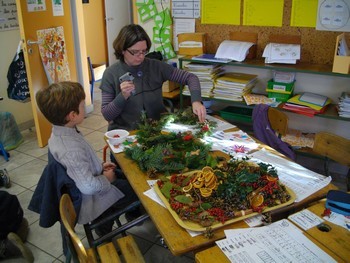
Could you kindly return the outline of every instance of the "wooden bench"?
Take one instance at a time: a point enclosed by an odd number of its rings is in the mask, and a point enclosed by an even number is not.
[[[76,213],[73,204],[69,195],[65,194],[61,196],[60,205],[60,212],[61,220],[67,232],[69,237],[67,241],[70,249],[71,255],[78,260],[83,263],[98,262],[116,262],[139,263],[145,262],[143,257],[135,241],[132,236],[127,236],[119,238],[116,240],[118,248],[111,242],[105,243],[97,246],[97,251],[93,248],[85,248],[77,234],[76,234],[74,229],[76,220]]]

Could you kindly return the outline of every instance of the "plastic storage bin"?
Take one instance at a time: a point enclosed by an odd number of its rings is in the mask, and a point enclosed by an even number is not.
[[[269,90],[284,91],[288,91],[288,92],[293,90],[294,85],[295,81],[291,82],[292,83],[275,82],[274,83],[273,79],[270,79],[268,82],[268,88]]]
[[[283,91],[270,89],[266,89],[266,90],[268,94],[268,98],[274,98],[279,102],[285,102],[290,98],[293,96],[293,89],[290,91]]]
[[[224,119],[238,122],[251,123],[252,123],[252,113],[253,109],[251,108],[245,108],[230,106],[227,107],[222,110],[220,112],[219,110],[220,116]]]

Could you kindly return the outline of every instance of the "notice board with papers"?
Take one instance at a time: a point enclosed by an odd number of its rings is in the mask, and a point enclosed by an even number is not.
[[[196,19],[196,32],[205,32],[208,34],[207,45],[207,53],[215,54],[217,49],[222,41],[230,39],[230,32],[250,32],[258,34],[257,53],[257,58],[261,58],[263,51],[269,40],[269,36],[274,34],[285,35],[297,35],[301,37],[301,57],[300,61],[315,64],[320,64],[331,65],[333,62],[334,49],[337,35],[339,35],[339,32],[327,31],[318,31],[315,27],[291,26],[293,16],[292,11],[297,9],[292,9],[292,4],[296,5],[300,1],[290,0],[284,0],[283,7],[282,22],[282,26],[243,26],[243,12],[244,0],[237,0],[240,1],[241,10],[240,21],[239,25],[219,24],[203,24],[200,18]],[[311,10],[304,10],[303,16],[305,21],[309,12]],[[315,8],[317,12],[317,5]]]

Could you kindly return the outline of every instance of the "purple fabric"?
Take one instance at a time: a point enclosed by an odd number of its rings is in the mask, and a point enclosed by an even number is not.
[[[277,136],[272,128],[271,128],[268,117],[268,110],[269,106],[264,104],[259,104],[254,107],[252,116],[253,122],[254,137],[273,148],[293,160],[297,159],[296,158],[295,152],[291,149],[290,145],[284,142]]]

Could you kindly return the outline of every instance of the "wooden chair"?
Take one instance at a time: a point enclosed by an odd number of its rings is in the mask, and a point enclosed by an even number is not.
[[[117,243],[120,250],[119,254],[116,248],[112,242],[107,242],[101,245],[97,246],[97,255],[95,250],[91,248],[86,249],[77,235],[74,230],[77,216],[71,199],[68,194],[63,194],[60,200],[60,212],[61,220],[67,232],[68,236],[68,243],[70,246],[71,253],[73,257],[73,259],[83,263],[98,262],[117,262],[121,262],[121,256],[124,258],[125,262],[135,263],[136,262],[145,262],[143,257],[136,244],[134,240],[131,236],[128,236],[117,239]]]
[[[327,132],[319,132],[315,135],[315,139],[313,148],[313,152],[314,152],[324,157],[324,165],[325,173],[328,177],[330,175],[329,170],[329,161],[330,159],[338,163],[346,166],[350,168],[350,140],[340,136]],[[347,173],[347,190],[350,191],[350,169]]]
[[[268,113],[268,117],[271,127],[276,133],[276,135],[280,138],[286,135],[288,130],[288,116],[283,112],[277,109],[270,107],[269,106]]]

